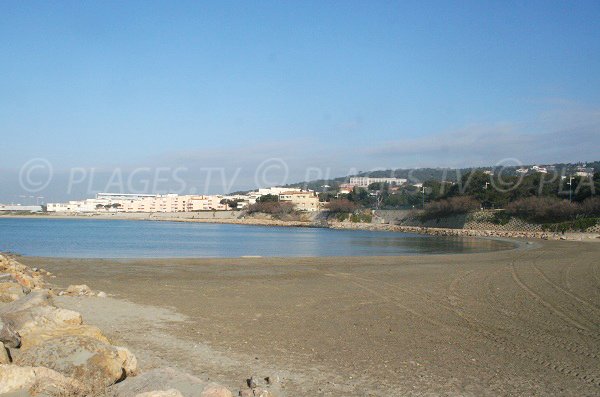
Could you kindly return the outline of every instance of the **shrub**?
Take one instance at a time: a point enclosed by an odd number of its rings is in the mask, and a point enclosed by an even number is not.
[[[333,214],[335,214],[335,218],[339,221],[342,222],[344,221],[348,218],[349,214],[350,213],[342,212],[337,212]]]
[[[292,203],[286,202],[280,202],[269,201],[265,202],[257,202],[249,206],[248,207],[247,211],[249,214],[256,213],[264,213],[278,216],[283,215],[289,214],[294,212],[294,207]]]
[[[344,198],[332,200],[326,204],[326,208],[332,213],[352,213],[357,210],[358,207],[356,203],[350,201],[347,199]]]
[[[580,211],[579,205],[570,202],[566,200],[556,199],[558,198],[532,196],[514,201],[507,206],[506,210],[507,214],[515,216],[530,221],[538,222],[542,223],[547,222],[559,222],[573,219]]]
[[[581,209],[580,213],[585,216],[600,216],[600,197],[590,197],[583,201],[580,205]]]
[[[480,204],[476,200],[469,196],[458,196],[429,203],[425,206],[424,210],[420,213],[419,218],[422,220],[426,220],[437,219],[458,214],[463,214],[480,208]]]
[[[596,218],[580,218],[573,221],[561,222],[562,223],[543,224],[541,228],[545,231],[558,232],[575,231],[579,231],[584,232],[589,228],[595,226],[600,220],[600,219]]]
[[[500,225],[504,225],[508,224],[512,216],[504,211],[495,211],[491,221],[495,224]]]
[[[360,213],[356,213],[351,215],[350,217],[350,221],[354,223],[371,223],[372,219],[372,215],[369,213],[362,212]]]

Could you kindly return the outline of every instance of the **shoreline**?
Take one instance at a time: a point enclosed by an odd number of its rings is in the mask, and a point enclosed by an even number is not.
[[[461,237],[486,237],[493,238],[555,240],[600,242],[600,233],[570,232],[562,234],[549,232],[525,231],[485,230],[438,228],[419,226],[405,226],[386,223],[334,222],[317,222],[309,220],[281,220],[250,217],[240,218],[231,217],[225,218],[198,218],[198,214],[213,214],[213,212],[203,212],[199,213],[175,213],[188,215],[189,217],[182,216],[170,217],[162,213],[136,213],[132,214],[118,213],[113,214],[71,215],[59,214],[61,215],[35,214],[27,215],[1,214],[0,218],[39,219],[83,219],[118,220],[197,223],[245,225],[269,227],[289,227],[322,228],[338,230],[358,230],[407,233],[438,236]],[[227,215],[235,215],[234,211],[227,211]]]

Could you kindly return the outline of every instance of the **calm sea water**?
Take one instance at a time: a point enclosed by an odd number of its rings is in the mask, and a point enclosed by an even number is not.
[[[239,225],[169,222],[114,220],[72,219],[0,218],[0,251],[8,251],[31,256],[97,258],[231,257],[250,256],[318,256],[412,255],[427,254],[478,252],[510,248],[511,244],[500,241],[434,237],[414,234],[305,228],[267,227]]]

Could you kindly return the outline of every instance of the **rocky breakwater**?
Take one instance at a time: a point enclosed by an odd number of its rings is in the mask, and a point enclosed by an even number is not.
[[[137,358],[126,348],[112,345],[99,328],[84,323],[80,313],[55,306],[53,298],[57,292],[44,283],[43,276],[51,275],[42,269],[30,268],[4,254],[0,254],[0,395],[7,394],[15,396],[112,396],[165,397],[170,396],[229,397],[233,395],[230,390],[219,384],[206,382],[171,368],[156,369],[139,374]],[[269,384],[261,384],[251,377],[239,391],[239,395],[268,397],[276,395],[276,386]],[[84,285],[70,287],[57,294],[104,297],[104,292],[96,293]]]
[[[566,239],[564,236],[545,232],[525,231],[480,230],[466,229],[437,228],[414,226],[404,226],[387,224],[340,222],[333,222],[329,223],[329,228],[340,229],[367,230],[376,231],[388,231],[445,236],[480,237],[520,238],[529,239],[543,239],[547,240],[552,239]]]

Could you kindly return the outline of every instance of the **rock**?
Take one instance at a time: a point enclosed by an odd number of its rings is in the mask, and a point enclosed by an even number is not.
[[[82,324],[82,319],[80,313],[73,311],[52,306],[38,306],[24,310],[16,311],[0,315],[0,319],[10,326],[12,330],[20,336],[21,348],[23,350],[59,336],[74,335],[87,336],[98,340],[104,343],[108,343],[108,341],[98,328],[91,326]]]
[[[109,386],[121,380],[126,376],[125,363],[117,348],[94,338],[78,335],[67,335],[47,340],[42,343],[29,348],[19,354],[14,361],[16,365],[31,366],[43,366],[54,370],[68,377],[83,381],[94,389]]]
[[[71,285],[67,288],[65,292],[67,295],[76,296],[88,296],[92,294],[92,290],[86,285],[85,284],[81,285]]]
[[[252,389],[248,388],[244,388],[239,391],[239,397],[254,397],[254,393]]]
[[[225,387],[216,383],[210,383],[201,391],[200,397],[233,397],[231,391]]]
[[[251,378],[247,379],[247,384],[249,388],[253,389],[257,387],[258,387],[260,381],[258,377],[252,376]]]
[[[13,278],[22,286],[29,289],[40,288],[42,285],[41,281],[39,281],[35,279],[31,276],[25,273],[14,273]]]
[[[57,372],[47,368],[41,367],[30,367],[32,366],[21,367],[14,365],[0,365],[0,394],[9,393],[14,393],[14,395],[35,395],[39,394],[69,396],[73,396],[82,395],[83,386],[80,382],[66,377]]]
[[[183,397],[183,395],[178,390],[174,389],[169,389],[167,390],[155,391],[151,391],[138,394],[134,397]]]
[[[0,341],[4,346],[12,348],[18,348],[21,344],[21,339],[20,335],[16,332],[10,324],[4,322],[0,316]]]
[[[125,372],[127,376],[132,376],[137,374],[138,370],[138,364],[137,359],[133,353],[128,349],[124,347],[116,347],[119,356],[123,363],[122,365]]]
[[[57,325],[53,327],[37,328],[32,329],[27,333],[21,334],[21,351],[24,351],[35,346],[42,344],[46,341],[59,337],[67,336],[78,337],[84,337],[94,339],[102,343],[110,345],[111,344],[98,327],[87,325],[79,325],[75,326],[65,325]]]
[[[21,298],[12,302],[0,306],[0,315],[7,313],[25,310],[35,307],[42,306],[47,306],[51,304],[51,299],[49,290],[35,290]]]
[[[276,395],[271,390],[264,388],[257,388],[253,390],[253,392],[255,397],[275,397]]]
[[[16,300],[25,295],[24,288],[19,284],[15,282],[0,282],[0,302],[11,302]]]
[[[8,351],[4,344],[1,341],[0,343],[0,364],[10,364],[11,361],[9,356]]]
[[[106,296],[108,295],[104,292],[101,291],[97,293],[97,297],[104,298],[108,297]]]
[[[141,393],[164,390],[176,389],[184,396],[199,396],[200,391],[206,386],[205,382],[191,375],[184,373],[172,368],[165,368],[153,369],[136,376],[128,378],[110,388],[110,393],[116,397],[128,397],[137,395]]]

